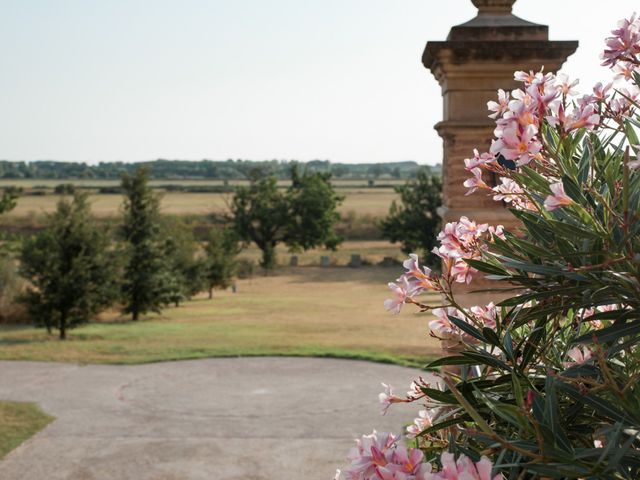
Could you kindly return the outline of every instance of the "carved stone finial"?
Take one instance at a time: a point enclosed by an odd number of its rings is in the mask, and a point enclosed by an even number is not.
[[[479,14],[483,14],[487,13],[492,14],[510,14],[512,10],[513,5],[516,0],[472,0],[472,3],[478,8]]]

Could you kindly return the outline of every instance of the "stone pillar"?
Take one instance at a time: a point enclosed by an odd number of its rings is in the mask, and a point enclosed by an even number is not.
[[[494,121],[488,118],[487,101],[496,99],[498,89],[511,90],[522,85],[513,80],[513,72],[519,70],[539,70],[543,65],[546,72],[556,72],[579,45],[577,41],[548,41],[548,26],[535,24],[514,16],[511,12],[515,0],[471,0],[478,9],[478,15],[470,21],[452,28],[446,41],[431,41],[427,43],[422,60],[425,67],[431,71],[441,86],[443,98],[443,120],[434,126],[443,141],[443,205],[441,213],[445,222],[456,221],[462,215],[483,223],[513,225],[513,219],[503,205],[480,193],[465,197],[466,190],[462,184],[470,176],[464,168],[464,159],[472,156],[474,147],[481,152],[487,151],[493,137]]]

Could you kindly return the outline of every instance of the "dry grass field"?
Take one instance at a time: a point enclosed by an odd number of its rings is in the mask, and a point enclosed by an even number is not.
[[[215,212],[222,212],[227,210],[227,206],[232,197],[231,193],[199,193],[177,192],[162,192],[162,212],[171,215],[205,215]],[[387,215],[391,202],[398,197],[392,188],[346,188],[338,190],[340,194],[345,196],[345,200],[339,209],[342,214],[352,212],[358,216],[382,217]],[[59,196],[51,193],[44,195],[23,195],[18,198],[16,207],[11,211],[3,215],[3,219],[12,220],[23,218],[36,218],[54,210]],[[99,217],[111,217],[119,215],[122,202],[122,196],[117,194],[92,194],[90,198],[94,214]]]
[[[203,295],[177,308],[168,308],[160,315],[151,315],[136,323],[121,318],[118,311],[109,312],[96,322],[71,331],[69,340],[65,342],[32,327],[0,326],[0,359],[60,361],[87,363],[134,363],[219,356],[254,355],[301,355],[334,356],[421,365],[438,350],[438,344],[427,336],[427,316],[409,312],[395,318],[384,311],[382,302],[388,296],[387,281],[393,281],[401,272],[401,267],[373,267],[386,257],[403,259],[398,246],[379,240],[344,241],[336,253],[318,249],[297,254],[299,267],[289,268],[291,253],[282,245],[277,250],[279,269],[266,278],[256,266],[253,278],[237,281],[238,292],[218,292],[211,301]],[[396,195],[392,188],[372,188],[342,185],[339,192],[347,197],[341,209],[346,229],[385,216]],[[178,216],[201,216],[225,210],[231,194],[211,193],[163,192],[162,213]],[[24,181],[24,189],[44,184],[49,190],[47,195],[25,195],[18,198],[17,207],[3,217],[3,225],[39,225],[44,214],[53,211],[58,197],[50,192],[60,181]],[[91,198],[94,213],[103,219],[120,215],[122,196],[115,194],[93,194]],[[258,262],[261,252],[253,246],[241,252],[241,258]],[[353,254],[359,254],[366,266],[356,269],[346,267]],[[87,182],[80,185],[114,186],[117,182]],[[329,256],[330,268],[319,268],[321,256]]]
[[[22,402],[0,401],[0,459],[16,447],[48,425],[54,418],[47,415],[36,405],[32,403]]]
[[[344,267],[325,268],[315,267],[279,269],[273,276],[239,280],[237,292],[216,292],[212,301],[205,297],[197,298],[177,308],[168,308],[160,315],[151,315],[135,323],[122,318],[115,312],[106,313],[100,321],[71,331],[69,340],[62,342],[40,330],[29,327],[0,327],[0,359],[57,361],[87,363],[135,363],[220,356],[266,355],[331,356],[421,365],[438,352],[438,343],[427,335],[428,314],[417,314],[409,308],[399,316],[393,316],[384,311],[383,300],[388,297],[387,281],[392,281],[402,272],[401,268],[366,267],[355,269]],[[434,295],[432,301],[434,305],[440,300]]]

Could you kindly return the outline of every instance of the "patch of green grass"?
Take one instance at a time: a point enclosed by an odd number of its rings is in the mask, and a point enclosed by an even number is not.
[[[4,401],[0,401],[0,460],[18,446],[47,426],[54,418],[46,414],[35,403]]]
[[[308,356],[353,358],[415,366],[423,365],[440,352],[440,344],[428,335],[428,315],[407,312],[397,318],[385,312],[381,302],[389,295],[385,282],[401,273],[392,268],[369,267],[357,269],[300,267],[280,270],[274,275],[238,281],[238,292],[216,292],[213,299],[200,297],[177,308],[168,308],[160,315],[151,315],[136,323],[119,317],[117,312],[110,313],[100,321],[70,331],[68,341],[61,341],[40,329],[0,327],[0,360],[29,360],[89,363],[129,364],[212,357],[257,356]],[[435,306],[440,300],[434,294],[430,300]]]

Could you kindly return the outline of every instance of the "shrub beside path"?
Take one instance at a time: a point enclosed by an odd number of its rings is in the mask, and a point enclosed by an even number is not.
[[[353,444],[353,439],[375,428],[385,431],[397,431],[412,420],[411,410],[391,409],[386,417],[380,417],[377,395],[382,389],[379,379],[396,386],[401,393],[419,372],[404,367],[338,359],[256,357],[252,358],[223,358],[130,366],[92,365],[85,366],[35,362],[0,362],[0,399],[38,402],[45,412],[57,418],[51,425],[8,455],[0,464],[0,478],[7,480],[100,480],[104,479],[167,480],[270,480],[283,478],[332,479],[336,467],[344,465],[344,455]]]

